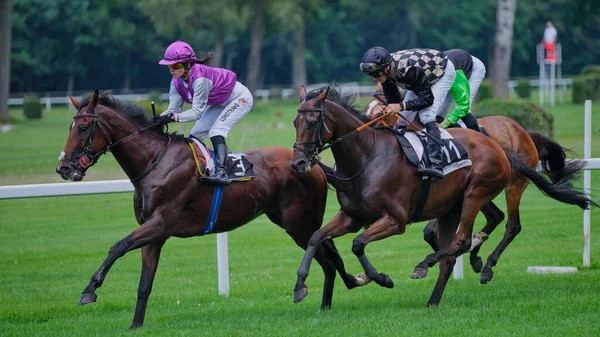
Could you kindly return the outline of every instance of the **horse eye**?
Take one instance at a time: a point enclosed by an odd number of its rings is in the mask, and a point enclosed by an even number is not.
[[[79,126],[79,133],[83,133],[87,131],[88,130],[88,126],[82,125],[84,126]]]

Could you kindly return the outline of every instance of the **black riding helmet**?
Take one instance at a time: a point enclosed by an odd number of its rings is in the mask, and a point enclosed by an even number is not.
[[[377,77],[381,76],[385,71],[386,66],[390,64],[392,60],[392,56],[386,49],[382,47],[376,46],[377,47],[370,48],[364,55],[360,64],[361,72],[370,76]]]

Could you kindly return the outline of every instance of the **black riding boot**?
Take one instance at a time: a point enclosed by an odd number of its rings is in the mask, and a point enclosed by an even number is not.
[[[473,114],[469,112],[466,116],[462,118],[462,119],[467,127],[468,128],[476,131],[481,133],[482,132],[477,121],[477,120]]]
[[[215,154],[216,168],[214,172],[209,176],[203,178],[202,181],[213,184],[224,185],[229,185],[231,182],[228,177],[228,163],[227,148],[224,137],[220,136],[215,136],[211,138]]]
[[[440,132],[435,122],[430,122],[425,125],[427,133],[436,139],[438,142],[430,138],[427,140],[428,158],[428,166],[420,171],[433,179],[439,179],[443,178],[442,160],[441,139]]]

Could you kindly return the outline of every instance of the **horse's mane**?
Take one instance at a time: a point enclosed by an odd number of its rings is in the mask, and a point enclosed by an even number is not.
[[[101,105],[109,108],[132,122],[142,128],[149,126],[155,123],[143,107],[141,107],[133,103],[122,101],[114,97],[110,91],[105,91],[100,94],[99,101],[99,105]],[[79,109],[80,110],[89,105],[91,100],[92,94],[90,94],[82,99],[80,102]],[[153,127],[147,130],[150,131],[161,134],[166,135],[166,133],[162,131],[162,128],[157,127]],[[170,134],[173,136],[179,136],[181,135]]]
[[[356,94],[343,94],[341,89],[337,89],[333,87],[329,87],[329,91],[327,97],[327,99],[339,105],[347,111],[356,117],[364,123],[370,121],[369,117],[364,114],[358,107],[355,103],[357,96]],[[314,89],[307,93],[306,100],[311,99],[316,97],[323,92],[328,88],[328,86],[324,86],[319,88]]]

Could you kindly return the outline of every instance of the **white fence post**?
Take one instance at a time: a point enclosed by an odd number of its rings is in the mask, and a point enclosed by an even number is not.
[[[588,160],[591,156],[591,139],[592,117],[592,100],[586,100],[585,102],[584,147],[584,159]],[[584,210],[583,225],[584,242],[583,263],[583,267],[590,267],[590,234],[591,228],[590,210],[588,209]],[[591,182],[591,172],[589,169],[584,171],[584,192],[587,197],[590,198]]]
[[[228,255],[228,236],[227,232],[222,233],[217,233],[217,249],[218,271],[218,282],[219,294],[225,296],[229,296],[230,288],[229,278]]]

